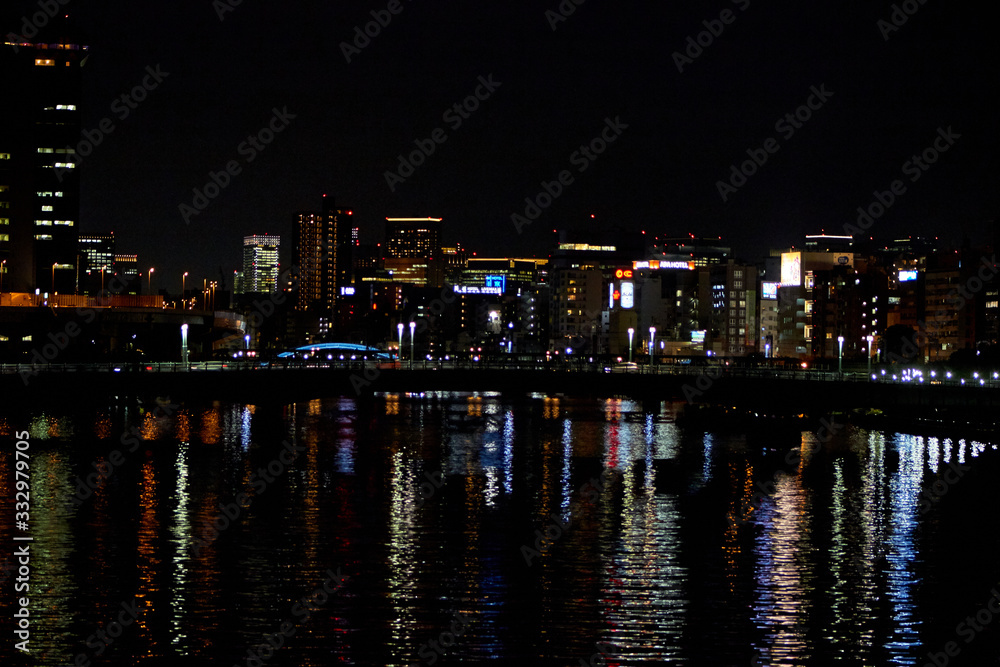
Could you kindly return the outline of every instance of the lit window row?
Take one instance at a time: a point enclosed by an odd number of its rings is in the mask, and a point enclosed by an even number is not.
[[[53,191],[36,191],[36,196],[43,197],[63,197],[63,192],[61,191],[51,192]]]

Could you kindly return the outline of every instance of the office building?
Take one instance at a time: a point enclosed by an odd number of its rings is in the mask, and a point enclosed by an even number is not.
[[[279,251],[280,237],[269,235],[252,235],[244,237],[243,244],[242,272],[240,278],[239,293],[270,293],[276,291],[279,271]]]
[[[37,288],[44,292],[72,293],[77,288],[79,193],[76,147],[82,147],[80,116],[82,68],[86,60],[87,48],[71,35],[65,17],[55,19],[33,39],[10,43],[14,36],[9,33],[7,45],[0,52],[0,74],[6,94],[0,109],[0,260],[5,262],[4,286],[7,291],[30,292]]]
[[[386,218],[386,258],[395,258],[441,259],[441,218],[425,217],[427,218]]]
[[[90,294],[98,293],[109,276],[114,272],[115,264],[115,239],[113,232],[105,235],[79,235],[79,246],[80,263],[79,270],[81,274],[80,291]]]

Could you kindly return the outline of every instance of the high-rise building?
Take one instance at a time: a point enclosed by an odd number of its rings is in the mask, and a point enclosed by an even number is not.
[[[126,254],[116,253],[114,256],[115,263],[114,268],[115,273],[126,286],[124,293],[137,295],[141,293],[141,277],[138,267],[138,258],[136,254]]]
[[[252,235],[244,237],[243,242],[242,274],[240,282],[240,293],[269,293],[276,291],[279,268],[279,251],[280,237],[271,235]]]
[[[12,291],[52,290],[65,293],[75,291],[77,282],[79,180],[76,165],[76,150],[81,144],[80,112],[82,69],[88,49],[72,36],[65,17],[57,17],[33,39],[19,38],[10,33],[0,55],[0,75],[6,94],[0,108],[0,260],[6,260],[5,288]]]
[[[96,294],[107,279],[109,275],[113,273],[115,265],[115,238],[113,232],[105,235],[79,235],[79,245],[81,280],[80,289],[90,294]]]
[[[298,274],[298,292],[296,300],[296,310],[312,310],[329,314],[334,312],[341,292],[353,286],[352,247],[352,233],[353,210],[337,207],[333,198],[324,195],[322,212],[301,212],[295,215],[293,241],[293,264]]]
[[[441,259],[441,218],[428,218],[386,218],[386,258],[396,258]]]

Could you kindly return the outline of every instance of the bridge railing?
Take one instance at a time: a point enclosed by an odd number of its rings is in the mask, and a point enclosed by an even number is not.
[[[579,360],[564,361],[513,359],[484,359],[477,361],[462,359],[422,359],[387,362],[382,360],[318,359],[265,361],[257,360],[221,360],[189,362],[118,362],[27,364],[0,364],[0,374],[83,373],[128,373],[227,372],[240,371],[280,372],[289,370],[318,369],[360,370],[371,369],[404,371],[463,370],[488,370],[574,372],[697,377],[703,375],[714,378],[723,377],[869,383],[918,384],[977,387],[1000,387],[997,373],[985,373],[979,378],[940,377],[914,378],[867,373],[855,371],[843,372],[808,369],[754,368],[718,364],[702,366],[682,365],[614,364],[610,365]]]

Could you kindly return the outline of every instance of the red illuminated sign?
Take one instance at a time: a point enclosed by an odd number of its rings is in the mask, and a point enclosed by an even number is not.
[[[630,280],[633,276],[633,269],[618,269],[615,273],[615,277],[619,279],[625,278]]]

